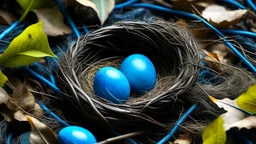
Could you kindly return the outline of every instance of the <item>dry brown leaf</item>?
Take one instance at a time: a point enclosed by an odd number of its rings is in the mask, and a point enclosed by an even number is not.
[[[30,116],[26,116],[28,121],[29,122],[31,126],[30,143],[33,144],[58,144],[58,141],[53,131],[47,126],[38,120]]]
[[[226,10],[225,7],[217,5],[210,5],[202,12],[202,16],[206,19],[214,26],[218,28],[227,28],[231,25],[238,23],[241,18],[247,11],[248,10],[235,10],[229,11],[231,10]]]
[[[192,136],[188,133],[184,133],[186,134],[180,134],[176,140],[175,139],[174,144],[191,144],[192,142]]]
[[[175,22],[182,27],[187,29],[198,41],[198,42],[203,40],[206,39],[207,39],[210,29],[206,27],[200,23],[190,23],[188,24],[184,19],[180,19],[177,21]]]
[[[33,109],[34,109],[35,105],[35,99],[33,95],[27,88],[25,84],[24,84],[17,86],[14,92],[12,97],[18,102],[18,106],[24,110],[25,111],[29,111]]]
[[[43,111],[39,104],[36,103],[34,109],[28,112],[35,117],[41,117],[43,115]]]
[[[18,111],[14,113],[14,118],[19,121],[27,121],[26,115],[25,115],[23,111],[19,110]]]
[[[14,100],[16,99],[10,98],[9,98],[8,102],[6,104],[7,107],[11,110],[17,111],[19,108],[18,101]]]
[[[0,88],[0,104],[4,103],[5,105],[10,97],[7,93],[3,88]]]
[[[16,21],[16,18],[13,16],[15,15],[13,15],[7,11],[2,9],[0,9],[0,24],[4,25],[8,25],[6,24],[10,25]]]
[[[42,20],[44,24],[43,27],[44,32],[49,36],[56,36],[61,35],[68,34],[72,33],[71,27],[70,29],[64,22],[64,20],[63,16],[60,11],[56,8],[43,8],[41,9],[37,9],[33,10],[37,16],[39,20]]]

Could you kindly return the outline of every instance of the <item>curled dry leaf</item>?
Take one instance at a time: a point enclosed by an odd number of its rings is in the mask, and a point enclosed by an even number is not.
[[[18,102],[19,107],[26,111],[30,111],[30,110],[34,109],[35,105],[35,99],[31,92],[28,90],[25,84],[23,84],[18,86],[17,86],[14,92],[12,97]]]
[[[16,19],[14,16],[15,15],[13,15],[7,11],[2,9],[0,9],[0,24],[4,25],[8,25],[6,24],[10,25],[17,20]]]
[[[40,9],[36,9],[32,11],[37,15],[38,19],[43,21],[44,25],[43,24],[43,29],[46,34],[46,35],[51,36],[56,36],[61,35],[68,34],[72,33],[72,30],[64,23],[64,19],[63,16],[60,11],[56,8],[44,8]]]
[[[176,140],[175,139],[174,144],[191,144],[192,142],[192,136],[188,133],[184,133],[186,134],[180,134]]]
[[[4,89],[0,87],[0,104],[4,103],[5,105],[10,97]]]
[[[30,143],[33,144],[58,144],[58,141],[56,137],[54,132],[46,125],[38,120],[32,117],[28,116],[26,116],[28,121],[29,122],[31,126]]]
[[[202,16],[206,19],[213,25],[218,28],[227,28],[231,25],[238,23],[241,18],[247,11],[248,10],[234,10],[230,11],[225,9],[223,6],[215,5],[210,5],[202,12]]]
[[[39,104],[36,103],[34,109],[30,110],[29,113],[35,117],[41,117],[43,115],[43,111]]]
[[[14,118],[19,121],[27,121],[26,115],[25,115],[23,111],[19,110],[18,111],[14,113]]]
[[[207,56],[205,58],[205,62],[213,69],[217,71],[221,71],[225,69],[226,67],[220,64],[216,63],[217,62],[224,64],[233,64],[235,62],[236,58],[236,56],[229,50],[225,44],[221,43],[215,43],[213,44],[208,46],[204,51],[204,52]]]

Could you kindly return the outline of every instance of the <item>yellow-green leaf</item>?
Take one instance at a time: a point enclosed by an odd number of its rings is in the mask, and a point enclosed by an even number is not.
[[[2,72],[0,69],[0,87],[4,86],[5,83],[8,79]]]
[[[46,34],[43,31],[43,24],[41,20],[37,23],[32,25],[27,28],[18,36],[13,40],[9,46],[0,57],[0,66],[4,67],[8,67],[10,68],[27,65],[39,60],[40,59],[46,56],[55,57],[56,57],[50,48]]]
[[[224,129],[224,123],[222,117],[219,117],[216,119],[206,127],[204,131],[202,136],[203,142],[203,144],[225,144],[226,138],[226,133]]]
[[[244,110],[245,110],[254,114],[256,114],[256,85],[254,85],[250,87],[249,88],[246,92],[239,96],[236,100],[238,106]]]
[[[51,0],[34,0],[33,5],[32,3],[31,9],[35,9],[49,7],[53,6],[53,1]],[[21,6],[23,10],[27,10],[26,9],[28,6],[31,0],[16,0],[20,6]]]

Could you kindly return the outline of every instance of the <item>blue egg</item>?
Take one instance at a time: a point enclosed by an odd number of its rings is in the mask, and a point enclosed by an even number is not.
[[[123,103],[127,101],[130,94],[130,86],[128,81],[124,74],[119,71],[118,69],[111,67],[104,67],[100,69],[99,69],[96,74],[94,78],[94,81],[93,86],[95,94],[112,102],[118,104]]]
[[[59,133],[58,135],[58,139],[60,144],[93,144],[97,142],[93,134],[89,131],[81,127],[77,126],[70,126],[63,128]]]
[[[128,79],[132,91],[138,94],[142,94],[151,90],[155,86],[156,80],[156,71],[154,66],[150,59],[145,56],[141,54],[134,54],[129,56],[121,63],[120,70],[126,77]]]

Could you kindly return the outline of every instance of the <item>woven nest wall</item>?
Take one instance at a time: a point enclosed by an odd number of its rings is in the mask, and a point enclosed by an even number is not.
[[[80,111],[81,116],[94,122],[99,124],[103,124],[107,128],[114,129],[125,132],[129,131],[150,129],[154,127],[167,127],[163,122],[166,115],[170,115],[170,111],[166,108],[173,104],[179,96],[192,87],[198,78],[200,57],[197,44],[191,34],[184,29],[174,24],[160,21],[151,23],[141,22],[122,22],[90,32],[85,36],[79,39],[76,44],[72,45],[68,51],[59,60],[59,75],[63,83],[62,90],[66,91],[71,96],[68,96],[70,102]],[[124,58],[135,53],[144,54],[152,61],[155,66],[157,73],[157,82],[155,88],[149,92],[141,96],[132,95],[126,103],[122,104],[115,104],[110,102],[95,95],[92,88],[93,78],[96,71],[103,66],[111,66],[118,67]],[[176,115],[175,121],[179,116]]]

